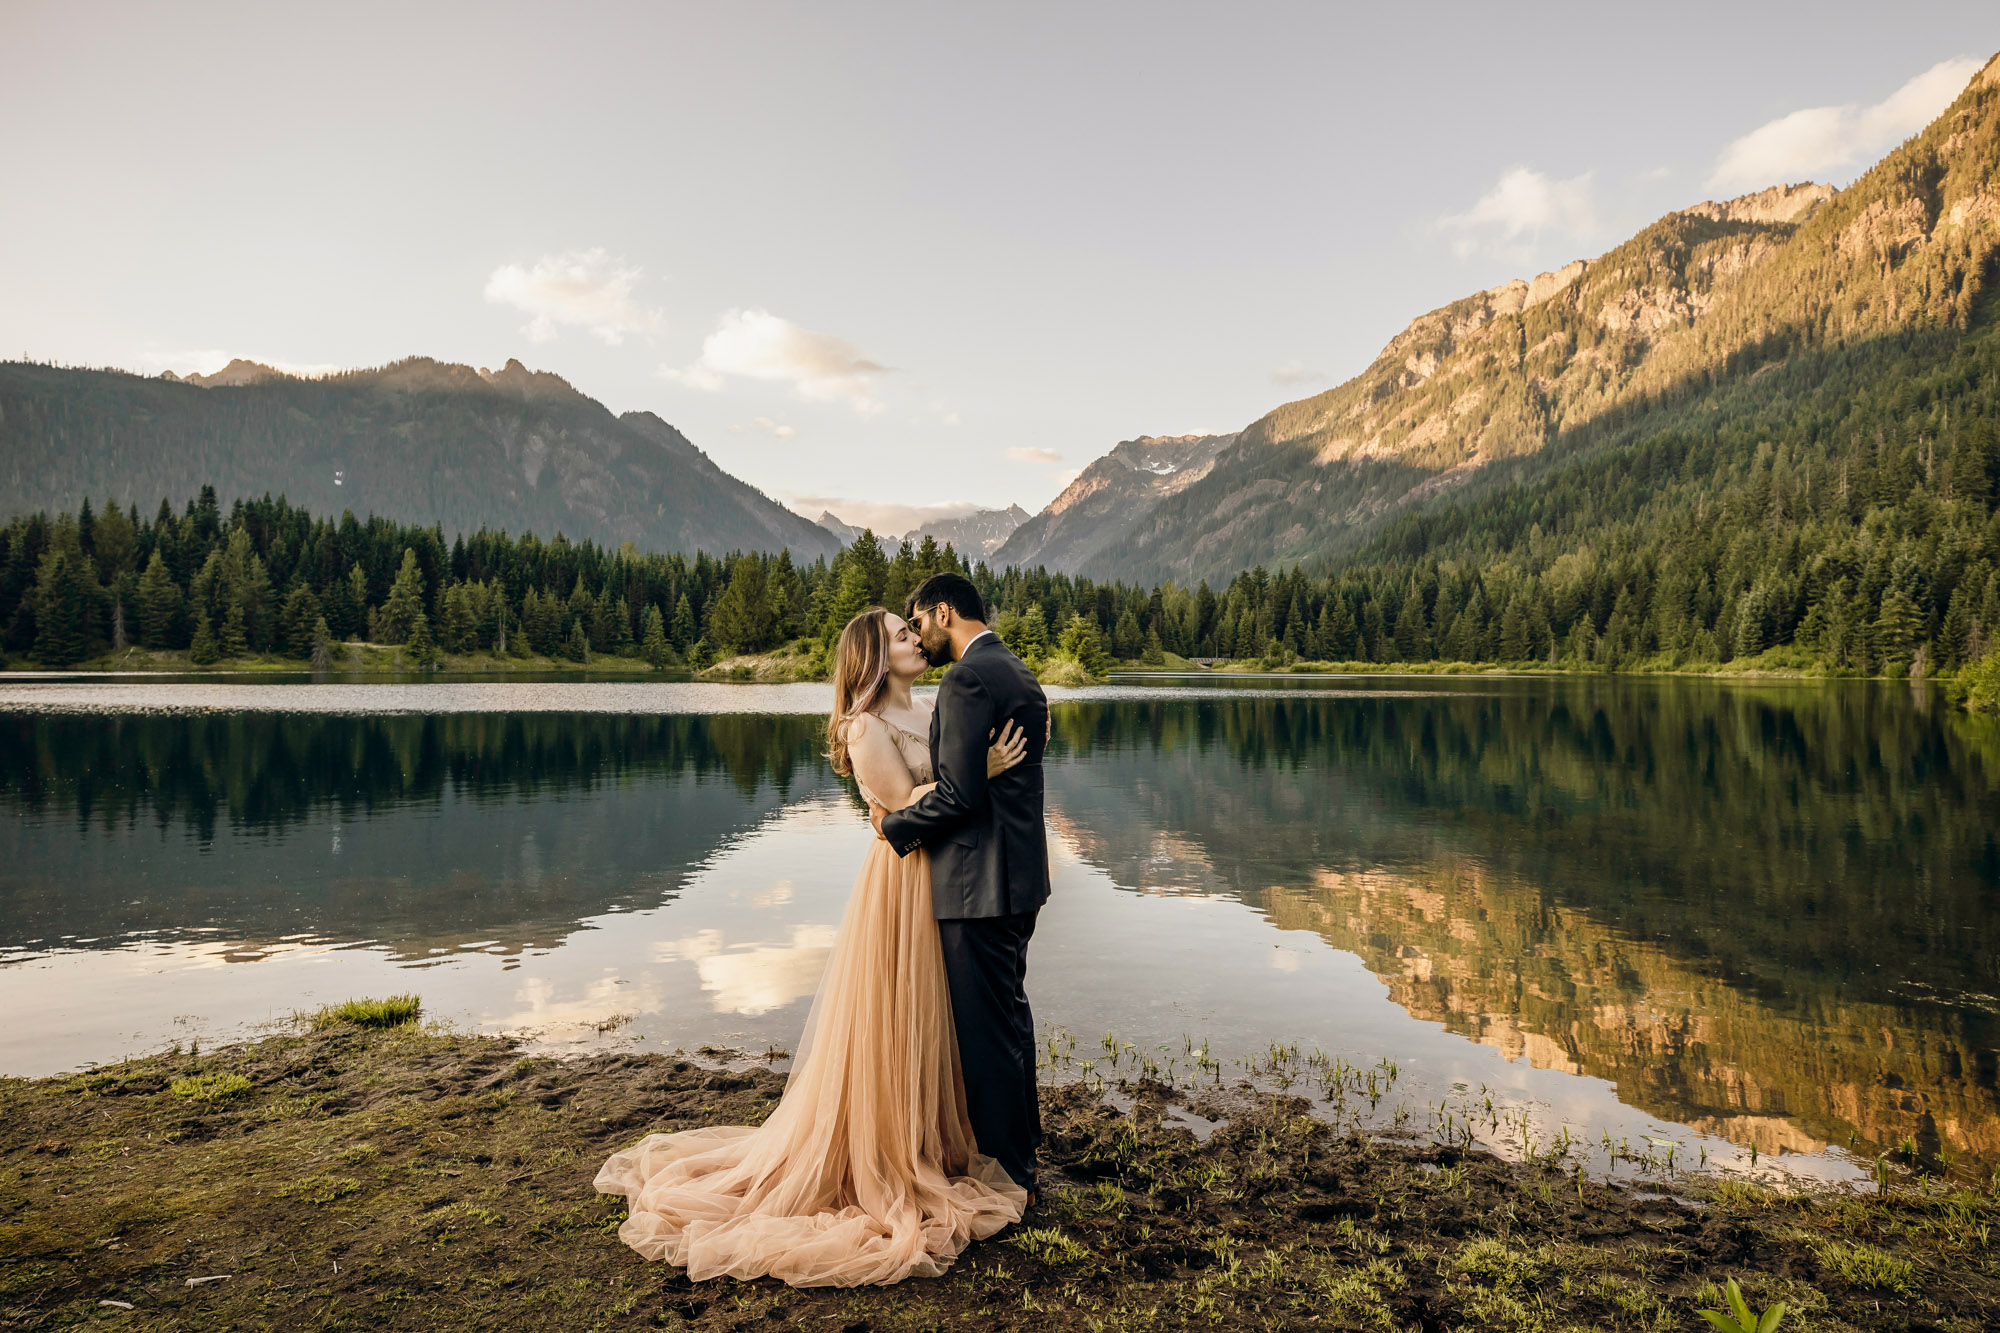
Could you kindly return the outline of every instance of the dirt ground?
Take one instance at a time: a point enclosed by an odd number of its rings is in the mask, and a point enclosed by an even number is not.
[[[127,1326],[155,1329],[757,1329],[789,1325],[838,1333],[911,1329],[1706,1329],[1695,1311],[1722,1307],[1721,1283],[1735,1276],[1755,1309],[1786,1301],[1785,1329],[1987,1330],[2000,1325],[2000,1273],[1990,1244],[2000,1187],[1897,1182],[1886,1196],[1786,1196],[1749,1185],[1681,1177],[1669,1189],[1620,1187],[1441,1145],[1390,1144],[1339,1135],[1297,1099],[1241,1092],[1222,1127],[1200,1142],[1175,1112],[1182,1094],[1153,1083],[1134,1085],[1124,1113],[1079,1085],[1044,1088],[1049,1196],[1023,1225],[972,1248],[944,1278],[859,1290],[796,1290],[771,1282],[690,1284],[675,1270],[640,1261],[615,1238],[624,1203],[590,1188],[602,1157],[652,1131],[762,1120],[782,1091],[783,1075],[656,1056],[610,1055],[564,1062],[525,1057],[505,1041],[418,1030],[335,1027],[196,1054],[175,1052],[63,1078],[0,1081],[0,1328]]]

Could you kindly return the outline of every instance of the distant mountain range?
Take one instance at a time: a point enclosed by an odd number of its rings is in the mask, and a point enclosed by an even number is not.
[[[245,360],[186,380],[20,363],[0,363],[0,513],[72,509],[83,499],[135,502],[148,511],[164,496],[177,502],[212,483],[224,499],[278,493],[317,512],[373,514],[463,531],[486,527],[664,551],[790,550],[803,561],[834,553],[839,539],[726,472],[671,425],[644,411],[615,415],[553,374],[534,372],[511,360],[497,372],[414,357],[385,367],[304,380]]]
[[[977,509],[961,516],[922,524],[899,537],[884,533],[876,534],[877,545],[892,555],[904,540],[916,546],[928,535],[941,546],[948,544],[971,560],[990,560],[1015,531],[1031,517],[1016,504],[1004,509]],[[847,523],[829,511],[823,511],[816,523],[847,545],[858,539],[865,529]]]
[[[1891,346],[1923,330],[1962,335],[1988,316],[2000,241],[2000,57],[1994,58],[1940,117],[1846,189],[1791,184],[1670,214],[1601,256],[1475,294],[1417,318],[1354,380],[1280,407],[1229,437],[1180,484],[1154,484],[1144,473],[1158,441],[1128,441],[1091,466],[1063,496],[1014,535],[995,559],[1133,581],[1225,579],[1250,566],[1316,565],[1367,546],[1403,518],[1438,513],[1505,486],[1520,492],[1508,505],[1536,512],[1545,531],[1572,531],[1593,521],[1553,479],[1561,468],[1612,446],[1671,428],[1709,434],[1766,409],[1770,392],[1797,393],[1781,381],[1737,392],[1781,367],[1831,358],[1812,380],[1856,396],[1890,391],[1914,369]],[[1948,353],[1950,336],[1926,354]]]

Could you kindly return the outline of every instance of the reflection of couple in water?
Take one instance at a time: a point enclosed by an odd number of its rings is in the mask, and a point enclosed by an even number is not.
[[[775,1276],[797,1286],[875,1284],[943,1273],[966,1244],[1018,1220],[1036,1200],[1035,1148],[1040,1138],[1033,1025],[1024,985],[1027,945],[1049,888],[1041,761],[1049,727],[1046,700],[1032,673],[988,628],[977,588],[956,573],[928,577],[907,600],[907,620],[879,607],[860,613],[840,633],[828,743],[835,770],[855,776],[880,837],[869,846],[803,1033],[784,1097],[761,1127],[711,1127],[651,1136],[608,1160],[595,1180],[600,1191],[626,1195],[631,1211],[618,1234],[644,1256],[687,1267],[690,1278]],[[951,662],[932,709],[913,698],[911,686],[928,667]]]

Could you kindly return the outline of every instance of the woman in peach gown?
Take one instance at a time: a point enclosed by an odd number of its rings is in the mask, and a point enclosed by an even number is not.
[[[878,837],[868,849],[801,1039],[783,1098],[761,1127],[711,1127],[651,1136],[606,1161],[594,1181],[599,1192],[624,1194],[631,1210],[618,1235],[643,1256],[686,1267],[690,1279],[777,1277],[794,1286],[855,1286],[942,1274],[966,1245],[1021,1219],[1027,1196],[994,1161],[976,1151],[968,1116],[925,854],[900,857]],[[864,794],[895,810],[929,790],[928,706],[913,699],[910,686],[927,667],[913,631],[891,612],[876,607],[854,617],[838,639],[829,750],[835,771],[854,774]],[[1020,762],[1023,738],[1010,731],[989,752],[989,774]]]

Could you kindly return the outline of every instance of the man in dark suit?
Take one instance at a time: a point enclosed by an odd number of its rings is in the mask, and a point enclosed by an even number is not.
[[[873,806],[873,824],[900,856],[924,846],[930,851],[933,904],[942,944],[972,1127],[978,1146],[1035,1196],[1037,1176],[1034,1153],[1041,1139],[1033,1019],[1025,991],[1026,951],[1039,909],[1050,894],[1042,761],[1048,726],[1048,703],[1033,674],[986,626],[984,602],[974,585],[956,573],[926,578],[908,599],[907,617],[932,665],[955,662],[940,687],[929,735],[936,788],[895,813]],[[992,738],[1010,719],[1024,732],[1029,746],[1024,762],[989,780],[985,757]]]

